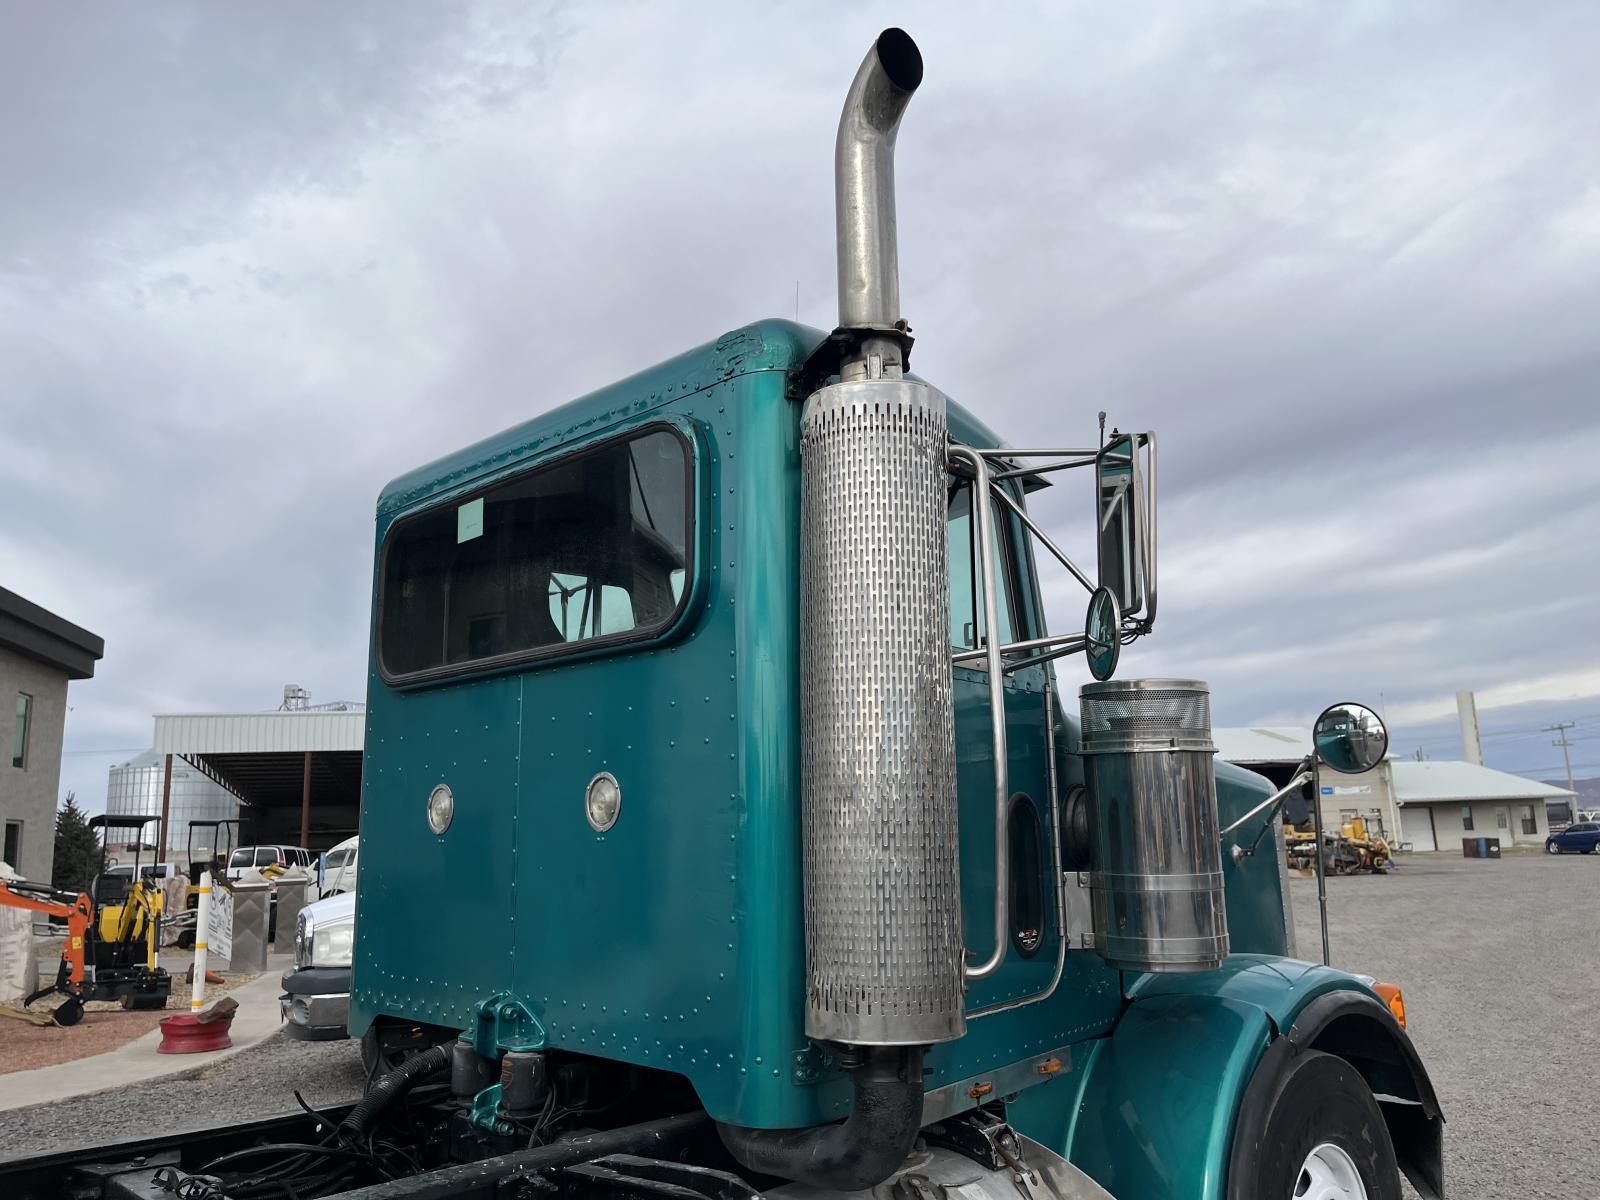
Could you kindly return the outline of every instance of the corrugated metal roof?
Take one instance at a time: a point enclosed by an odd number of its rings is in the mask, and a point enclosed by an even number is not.
[[[170,753],[187,755],[356,751],[363,750],[366,715],[363,711],[311,711],[252,713],[156,715],[153,751],[161,756]]]
[[[1308,728],[1286,727],[1227,728],[1213,728],[1213,740],[1218,749],[1218,757],[1225,761],[1243,764],[1255,763],[1296,762],[1311,752],[1310,732]]]
[[[1570,797],[1573,792],[1500,771],[1461,761],[1429,761],[1391,760],[1393,789],[1399,804],[1491,800],[1550,799]]]

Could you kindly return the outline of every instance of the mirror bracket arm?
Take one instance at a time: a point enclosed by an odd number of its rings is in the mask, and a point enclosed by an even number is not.
[[[1222,838],[1243,826],[1265,810],[1267,815],[1262,829],[1269,827],[1277,810],[1290,793],[1311,779],[1310,770],[1301,770],[1285,785],[1266,799],[1221,830],[1218,836]],[[1252,853],[1261,837],[1258,833],[1256,841],[1246,853]]]
[[[1093,593],[1096,585],[1056,544],[1011,496],[1004,489],[991,480],[991,488],[993,493],[1011,513],[1015,515],[1024,525],[1088,592]]]

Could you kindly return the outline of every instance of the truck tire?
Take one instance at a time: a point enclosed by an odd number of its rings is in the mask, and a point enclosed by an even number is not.
[[[1285,1038],[1269,1048],[1243,1099],[1230,1156],[1227,1195],[1230,1200],[1319,1200],[1333,1196],[1370,1200],[1401,1200],[1399,1170],[1387,1126],[1369,1087],[1357,1071],[1343,1059],[1322,1052],[1296,1050]]]

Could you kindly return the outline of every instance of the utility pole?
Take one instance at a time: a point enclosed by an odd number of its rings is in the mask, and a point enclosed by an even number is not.
[[[1562,747],[1569,793],[1573,793],[1569,800],[1569,820],[1576,821],[1578,807],[1570,761],[1569,744],[1565,731],[1574,727],[1575,722],[1566,722],[1544,727],[1544,731],[1559,733],[1559,740],[1553,740],[1551,745]]]

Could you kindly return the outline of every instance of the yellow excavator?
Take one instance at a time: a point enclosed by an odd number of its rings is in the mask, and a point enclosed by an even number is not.
[[[87,1001],[117,1000],[128,1009],[164,1008],[171,991],[171,978],[157,961],[163,906],[163,890],[154,878],[142,872],[137,839],[132,875],[106,870],[106,841],[112,828],[134,830],[134,838],[154,817],[94,816],[88,824],[101,833],[101,867],[86,895],[22,880],[0,881],[0,904],[66,920],[67,930],[56,979],[25,998],[24,1007],[56,992],[68,998],[53,1011],[54,1023],[67,1027],[80,1021]]]
[[[1331,874],[1387,873],[1392,857],[1392,850],[1386,839],[1369,829],[1364,818],[1354,817],[1342,823],[1337,832],[1324,830],[1324,869]],[[1309,822],[1300,826],[1286,827],[1285,834],[1287,865],[1293,869],[1314,870],[1316,834]]]

